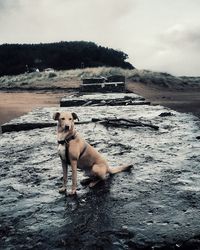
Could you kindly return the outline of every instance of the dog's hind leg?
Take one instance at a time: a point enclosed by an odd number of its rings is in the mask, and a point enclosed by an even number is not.
[[[80,182],[82,186],[86,186],[89,185],[93,180],[94,182],[94,177],[90,177],[86,178],[80,181]]]
[[[95,177],[95,180],[91,182],[90,181],[89,187],[93,188],[91,187],[93,187],[101,181],[106,180],[107,176],[107,167],[103,164],[94,164],[92,168],[92,172],[91,170],[93,176]]]
[[[95,181],[90,182],[89,187],[92,188],[96,186],[100,181],[103,181],[100,179],[98,179]]]

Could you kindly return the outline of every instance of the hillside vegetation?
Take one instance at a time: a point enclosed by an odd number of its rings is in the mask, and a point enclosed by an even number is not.
[[[96,68],[90,68],[70,70],[64,70],[52,72],[41,72],[27,73],[19,75],[13,76],[4,76],[0,77],[0,89],[17,89],[21,90],[42,89],[57,89],[74,88],[78,88],[81,82],[81,79],[85,77],[98,77],[102,76],[106,77],[114,75],[124,75],[127,82],[139,82],[147,85],[151,85],[159,87],[172,88],[181,89],[190,87],[194,88],[196,87],[200,87],[200,77],[177,77],[166,73],[143,70],[132,69],[132,70],[125,69],[114,67],[98,67]]]
[[[79,41],[81,42],[76,41],[74,42],[66,42],[43,44],[8,44],[0,45],[0,76],[7,75],[15,75],[27,72],[37,68],[42,71],[46,68],[52,68],[56,70],[63,70],[80,68],[104,66],[119,67],[127,69],[132,69],[134,68],[131,64],[126,61],[128,59],[128,55],[121,51],[96,45],[95,43],[91,42]]]

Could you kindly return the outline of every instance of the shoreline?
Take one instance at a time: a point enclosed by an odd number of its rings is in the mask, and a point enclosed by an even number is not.
[[[142,96],[148,101],[150,101],[152,105],[161,105],[175,110],[176,111],[183,113],[191,113],[197,117],[200,118],[200,88],[186,88],[181,90],[179,89],[162,88],[154,85],[148,85],[140,83],[134,82],[129,82],[127,85],[128,89],[133,92]]]
[[[29,112],[35,108],[44,107],[60,107],[59,104],[61,98],[66,95],[76,92],[77,89],[66,88],[64,89],[53,89],[35,89],[31,90],[17,89],[19,90],[11,89],[0,89],[0,125],[4,124],[12,119],[16,118]],[[144,84],[133,82],[127,82],[127,88],[128,90],[142,96],[153,105],[161,105],[175,110],[179,112],[186,113],[191,113],[199,118],[200,118],[200,89],[192,89],[179,90],[163,88],[157,88],[154,86],[149,86]]]

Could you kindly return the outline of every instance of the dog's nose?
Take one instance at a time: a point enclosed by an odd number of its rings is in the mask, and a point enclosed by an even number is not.
[[[69,126],[67,125],[65,125],[65,130],[68,131],[69,130]]]

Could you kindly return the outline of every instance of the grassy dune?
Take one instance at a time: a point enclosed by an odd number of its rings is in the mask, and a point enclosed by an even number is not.
[[[167,73],[158,72],[154,72],[146,70],[141,70],[135,69],[131,70],[119,68],[105,67],[99,67],[97,68],[90,68],[71,70],[60,71],[50,72],[47,73],[43,72],[27,73],[15,76],[6,76],[0,77],[0,89],[15,90],[15,89],[22,90],[58,89],[71,88],[77,88],[81,82],[81,77],[96,77],[103,76],[105,77],[113,75],[125,75],[127,82],[140,82],[150,86],[153,85],[159,87],[173,88],[178,89],[182,89],[190,87],[193,88],[200,87],[200,77],[178,77],[171,75]]]

